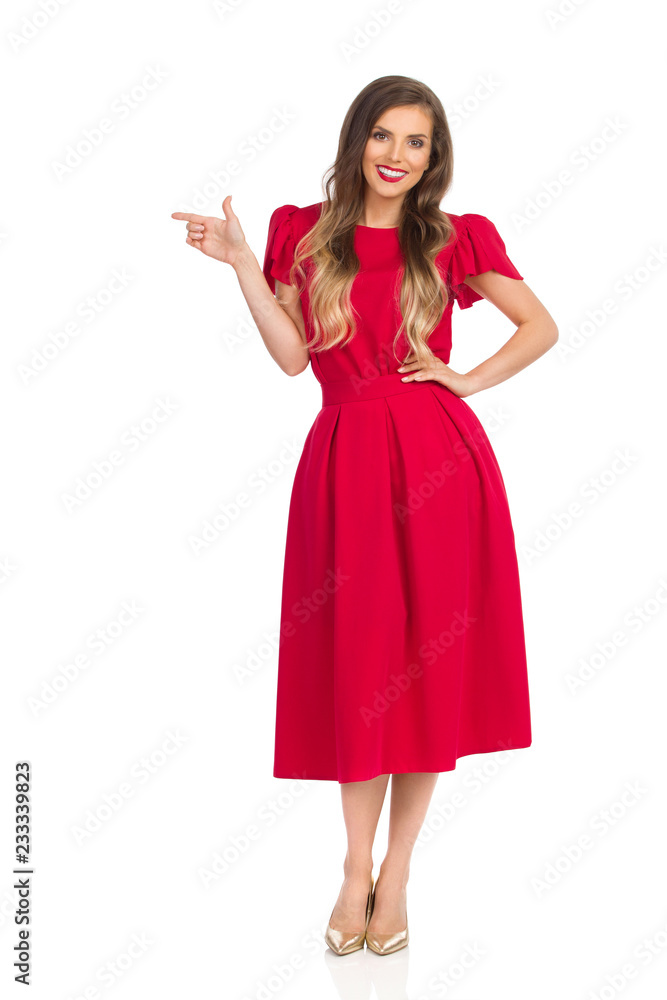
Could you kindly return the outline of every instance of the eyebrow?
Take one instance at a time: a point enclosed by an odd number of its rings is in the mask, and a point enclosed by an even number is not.
[[[379,130],[386,133],[386,134],[393,135],[392,131],[379,125],[374,126],[374,130]],[[422,133],[417,134],[412,134],[407,136],[407,138],[424,138],[428,139],[429,137]]]

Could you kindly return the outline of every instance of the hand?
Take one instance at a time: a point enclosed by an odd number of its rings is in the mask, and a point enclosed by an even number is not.
[[[473,381],[469,375],[456,372],[435,356],[433,360],[428,366],[423,366],[415,361],[406,361],[397,371],[408,374],[403,376],[402,381],[409,381],[430,379],[440,383],[461,398],[472,394],[477,391]]]
[[[223,262],[233,265],[238,256],[247,246],[244,234],[238,218],[231,207],[231,194],[222,201],[222,207],[225,219],[176,212],[171,214],[173,219],[187,221],[187,232],[186,243],[198,249],[206,255]]]

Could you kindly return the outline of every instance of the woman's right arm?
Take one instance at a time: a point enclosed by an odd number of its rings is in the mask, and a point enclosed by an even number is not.
[[[310,364],[300,298],[297,289],[276,280],[276,296],[272,294],[256,257],[246,244],[232,264],[253,319],[271,356],[287,375],[297,375]]]
[[[232,266],[253,319],[271,356],[287,375],[297,375],[310,364],[300,300],[296,288],[276,281],[276,296],[271,292],[258,261],[247,243],[238,218],[231,208],[231,195],[227,195],[222,204],[225,219],[182,213],[172,213],[172,218],[186,221],[188,234],[186,242],[206,255]]]

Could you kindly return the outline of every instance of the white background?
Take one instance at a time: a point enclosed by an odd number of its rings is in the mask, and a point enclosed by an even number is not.
[[[3,5],[1,262],[3,270],[1,618],[3,651],[0,906],[0,972],[7,996],[24,995],[14,983],[13,765],[29,759],[33,776],[32,996],[53,1000],[78,997],[370,998],[655,999],[666,982],[664,628],[667,577],[664,523],[664,55],[650,3],[607,2],[551,3],[316,3],[242,0],[232,4],[71,0],[67,5],[12,1]],[[289,496],[298,454],[321,401],[312,369],[290,379],[272,361],[252,323],[233,271],[190,248],[173,210],[219,215],[227,193],[260,263],[273,208],[322,201],[321,178],[334,159],[342,117],[358,91],[374,78],[395,72],[431,85],[446,106],[455,142],[455,182],[441,207],[491,217],[518,269],[558,322],[560,344],[519,375],[468,400],[486,427],[505,477],[517,540],[528,650],[534,745],[512,755],[472,755],[439,778],[407,888],[411,946],[391,957],[332,955],[321,938],[340,886],[346,842],[337,782],[296,784],[272,776],[279,601]],[[499,348],[514,329],[488,302],[454,314],[453,368],[465,372]],[[243,490],[252,502],[198,553],[191,539]],[[124,460],[71,510],[65,499],[116,448]],[[80,161],[62,170],[67,153],[106,117],[113,127]],[[241,165],[235,177],[211,179],[233,159]],[[376,839],[377,866],[386,842],[386,812]],[[88,644],[97,629],[107,638],[101,654]],[[261,494],[252,484],[267,469],[272,481]],[[80,310],[89,296],[97,309],[91,322]],[[244,850],[243,835],[254,824],[258,836]],[[229,864],[206,883],[218,856]],[[593,662],[583,684],[567,684]],[[290,118],[276,131],[276,109]]]

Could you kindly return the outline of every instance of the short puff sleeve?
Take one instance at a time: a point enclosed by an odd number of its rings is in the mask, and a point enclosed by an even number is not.
[[[293,263],[296,244],[293,227],[293,216],[299,207],[289,204],[277,208],[270,217],[267,241],[263,266],[263,273],[271,290],[275,295],[275,279],[285,284],[290,284],[289,277],[290,269]]]
[[[494,224],[487,218],[481,215],[469,213],[459,217],[462,223],[457,224],[457,239],[453,251],[450,266],[451,289],[458,304],[461,309],[469,308],[475,302],[484,297],[464,283],[464,279],[469,275],[477,275],[493,270],[512,278],[523,280],[523,277],[507,255],[505,245]]]

